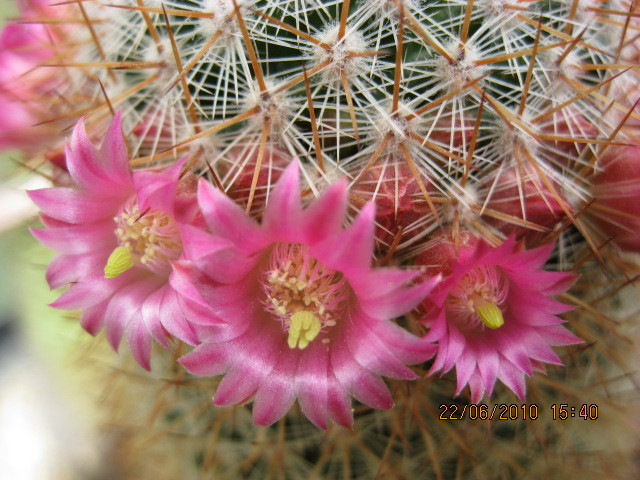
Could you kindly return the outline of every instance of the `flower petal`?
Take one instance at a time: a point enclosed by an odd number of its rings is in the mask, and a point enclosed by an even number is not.
[[[262,224],[266,232],[273,236],[277,237],[279,241],[290,241],[295,242],[300,232],[302,210],[300,203],[300,194],[299,161],[296,159],[287,166],[274,187],[265,210]]]
[[[366,326],[367,322],[356,317],[353,322],[355,331],[356,324],[359,332],[348,340],[351,351],[355,360],[366,369],[381,375],[393,378],[402,379],[414,379],[419,377],[395,357],[392,351],[388,348],[387,344]]]
[[[230,363],[227,356],[227,349],[231,344],[202,343],[191,352],[180,358],[179,361],[191,374],[202,376],[217,376],[225,373]]]
[[[164,170],[159,171],[139,170],[133,172],[132,182],[134,184],[140,211],[144,211],[148,209],[158,209],[168,214],[173,215],[179,176],[187,158],[183,158]]]
[[[436,284],[441,280],[439,276],[418,285],[393,292],[392,301],[388,295],[375,298],[363,299],[360,303],[362,309],[369,315],[374,318],[382,319],[395,318],[415,308],[433,289]]]
[[[272,424],[284,416],[291,408],[295,400],[297,391],[296,380],[296,371],[298,367],[299,353],[292,349],[286,348],[280,350],[280,356],[275,366],[269,375],[263,377],[259,387],[255,395],[253,409],[253,419],[255,424],[260,425],[267,426]]]
[[[49,285],[52,289],[68,286],[70,284],[77,283],[90,272],[102,272],[107,259],[104,254],[101,252],[94,254],[64,255],[59,255],[54,258],[47,269],[46,278]]]
[[[162,325],[171,335],[180,340],[191,345],[198,344],[198,339],[196,333],[193,327],[185,316],[184,301],[175,291],[168,286],[164,286],[162,289],[163,294],[159,306],[159,318]]]
[[[130,321],[139,322],[144,323],[139,314],[140,307],[144,302],[151,292],[157,288],[156,282],[142,282],[131,283],[126,285],[116,293],[111,298],[104,314],[104,321],[107,340],[115,351],[117,351],[123,335]],[[146,333],[150,338],[150,333]]]
[[[261,332],[249,331],[243,336],[234,341],[233,361],[230,369],[225,375],[218,387],[214,399],[215,405],[224,406],[245,402],[255,393],[262,380],[269,377],[279,357],[279,352],[284,345],[282,335],[271,329],[266,329]]]
[[[192,261],[198,269],[204,272],[213,280],[220,283],[236,283],[246,276],[260,258],[241,255],[230,241],[203,231],[193,226],[183,225],[180,229],[183,241],[184,253],[185,258]]]
[[[122,130],[122,114],[119,110],[114,116],[113,120],[106,133],[100,149],[100,153],[103,159],[102,165],[107,176],[113,180],[123,185],[131,184],[131,170],[129,164],[129,158],[126,144]]]
[[[68,227],[41,229],[29,228],[30,232],[42,243],[46,246],[54,250],[67,254],[80,254],[98,250],[113,250],[117,244],[114,225],[110,222],[102,222],[86,225],[76,225]]]
[[[149,371],[151,370],[150,357],[151,359],[152,338],[143,321],[132,321],[127,332],[127,340],[133,357],[145,370]]]
[[[118,198],[107,198],[90,195],[86,192],[63,187],[32,190],[27,192],[32,201],[41,209],[43,213],[53,218],[73,224],[95,223],[101,220],[111,220],[118,210],[121,202]]]
[[[105,301],[87,309],[82,314],[80,322],[81,326],[89,333],[94,336],[101,330],[104,324],[104,313],[109,301]]]
[[[165,348],[169,348],[166,332],[163,328],[160,320],[162,300],[163,300],[165,293],[165,289],[160,288],[148,296],[141,308],[140,311],[142,322],[149,334]]]
[[[123,182],[118,179],[112,179],[111,172],[104,164],[102,156],[93,145],[86,132],[82,118],[74,128],[70,139],[65,147],[66,161],[67,168],[76,185],[85,190],[91,191],[94,195],[123,198],[121,185],[130,185],[130,181]],[[125,154],[123,161],[128,165],[128,158]]]
[[[349,276],[355,272],[359,272],[369,269],[373,258],[374,238],[374,223],[375,209],[374,204],[370,202],[365,206],[349,228],[336,237],[330,238],[310,247],[310,254],[317,258],[332,269],[340,271]]]
[[[304,232],[305,236],[304,240],[307,244],[311,245],[323,239],[340,234],[346,211],[347,199],[347,182],[343,179],[327,189],[321,196],[305,209],[304,214],[301,219],[300,231]]]
[[[198,187],[198,203],[209,228],[214,234],[230,241],[239,248],[251,252],[263,246],[263,235],[257,224],[247,216],[245,212],[228,197],[204,180],[200,180]]]
[[[379,376],[368,371],[355,361],[345,340],[344,339],[332,347],[330,360],[333,371],[336,377],[344,389],[361,402],[374,408],[383,409],[390,409],[393,405],[393,400],[387,387]]]
[[[128,280],[128,275],[122,275],[116,278],[107,279],[102,276],[88,277],[83,278],[74,284],[55,301],[49,305],[54,308],[70,310],[87,308],[101,302],[111,296],[125,284]]]

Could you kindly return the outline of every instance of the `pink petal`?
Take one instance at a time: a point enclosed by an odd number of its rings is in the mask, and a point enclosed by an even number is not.
[[[173,262],[173,271],[169,279],[172,288],[191,303],[190,310],[197,316],[189,318],[191,322],[196,324],[216,326],[226,322],[225,318],[235,318],[230,329],[235,331],[239,329],[246,330],[252,321],[252,317],[265,310],[259,303],[256,283],[251,277],[240,283],[228,285],[220,285],[215,283],[207,278],[203,280],[197,277],[199,271],[190,266],[189,262]]]
[[[429,341],[436,342],[443,338],[447,335],[447,326],[446,313],[444,309],[437,309],[433,307],[426,317],[421,320],[429,329],[426,336],[424,338]]]
[[[523,372],[529,375],[532,375],[532,368],[530,359],[525,350],[525,346],[529,339],[524,335],[512,336],[505,334],[500,335],[496,335],[496,345],[498,350],[502,356],[510,361],[514,365]]]
[[[468,383],[469,383],[471,394],[471,403],[479,403],[484,395],[485,391],[482,381],[481,377],[476,369],[473,373],[469,379]]]
[[[199,279],[195,276],[200,273],[194,270],[194,266],[189,262],[181,260],[172,263],[172,272],[169,277],[169,283],[174,290],[190,301],[202,307],[205,311],[209,309],[209,305],[197,289],[193,283]]]
[[[383,409],[389,409],[393,404],[393,400],[387,387],[380,377],[372,373],[365,369],[353,359],[346,341],[342,340],[333,345],[330,358],[333,371],[336,377],[342,386],[342,388],[350,393],[357,399],[363,403],[374,408]]]
[[[271,373],[263,378],[255,395],[253,410],[253,419],[255,424],[260,425],[267,426],[272,424],[284,416],[291,408],[296,397],[296,372],[300,355],[295,349],[283,348],[280,353],[280,357]]]
[[[107,340],[115,351],[117,351],[123,335],[130,321],[144,323],[140,317],[139,310],[150,293],[158,287],[154,282],[150,282],[138,281],[140,282],[130,283],[113,295],[104,314],[104,320]],[[150,338],[150,333],[146,333]]]
[[[328,425],[328,418],[348,429],[353,427],[353,413],[348,395],[333,373],[329,360],[330,354],[329,347],[321,343],[313,343],[303,352],[296,375],[296,386],[300,406],[303,412],[312,423],[319,428],[326,429]]]
[[[281,175],[272,192],[267,206],[265,210],[262,224],[266,231],[273,235],[277,236],[279,241],[295,241],[294,238],[298,236],[301,222],[300,188],[299,169],[299,161],[296,159],[289,164]]]
[[[243,369],[229,370],[224,376],[219,384],[214,397],[214,405],[219,406],[227,406],[235,404],[247,402],[257,389],[261,379],[255,371]]]
[[[328,347],[320,342],[314,342],[305,349],[302,353],[296,376],[296,387],[299,397],[299,403],[302,410],[306,417],[317,427],[323,429],[327,428],[328,411],[329,409],[328,401],[329,379],[330,372]]]
[[[366,321],[356,317],[353,321],[354,327],[358,329],[356,334],[353,334],[351,338],[347,339],[355,360],[366,369],[384,376],[400,379],[416,379],[417,375],[396,358],[384,341],[380,338],[366,326]]]
[[[341,231],[346,211],[347,189],[347,185],[346,180],[342,179],[327,189],[321,196],[305,209],[301,219],[300,231],[304,232],[306,237],[304,242],[311,245],[319,240],[339,234]]]
[[[245,251],[254,251],[262,246],[264,241],[258,225],[248,217],[246,213],[228,197],[204,180],[200,180],[198,187],[198,202],[208,226],[213,233],[226,239]]]
[[[112,180],[110,176],[110,172],[105,170],[100,153],[96,149],[91,142],[85,130],[83,121],[81,119],[75,126],[70,140],[65,147],[67,169],[75,182],[80,188],[84,189],[100,196],[117,197],[127,196],[127,192],[122,191],[122,182]],[[125,185],[130,185],[130,182],[126,182]],[[124,160],[127,161],[126,155]]]
[[[349,283],[356,293],[359,301],[386,296],[391,292],[404,288],[421,273],[415,271],[403,270],[396,268],[381,268],[374,270],[362,270],[349,276]]]
[[[188,344],[195,345],[198,341],[197,336],[194,329],[185,316],[185,310],[183,307],[183,299],[172,289],[167,285],[161,290],[163,294],[160,301],[159,308],[159,316],[162,326],[173,336]]]
[[[29,228],[30,232],[42,243],[46,246],[57,251],[68,254],[79,254],[101,249],[112,250],[116,247],[115,225],[111,222],[101,222],[101,223],[85,225],[76,225],[69,227],[42,229]]]
[[[526,388],[524,378],[522,371],[505,359],[502,359],[500,363],[500,368],[498,376],[502,382],[516,394],[521,402],[525,402],[526,392]]]
[[[543,336],[550,345],[555,346],[570,345],[584,343],[584,340],[578,337],[562,326],[560,325],[556,325],[547,327],[538,333]]]
[[[373,408],[386,410],[392,408],[394,403],[388,388],[384,382],[380,377],[365,370],[361,370],[357,378],[357,382],[351,385],[350,391],[356,399],[364,404]]]
[[[150,334],[143,321],[132,321],[127,332],[127,336],[128,342],[133,358],[147,371],[151,370],[150,359],[151,355],[152,341]]]
[[[111,296],[128,281],[126,273],[116,278],[107,279],[101,276],[92,277],[88,276],[80,280],[74,284],[55,301],[49,305],[55,308],[70,310],[87,308],[101,302]]]
[[[360,306],[370,317],[381,319],[385,319],[397,317],[412,310],[431,292],[436,284],[440,281],[440,276],[429,279],[430,280],[418,285],[394,292],[392,300],[387,296],[367,299],[361,301]]]
[[[406,364],[416,364],[426,361],[434,355],[437,349],[436,345],[433,344],[423,338],[418,337],[412,334],[395,324],[388,321],[374,321],[368,323],[368,327],[378,338],[383,339],[385,344],[393,353],[396,358]]]
[[[97,254],[61,255],[54,258],[47,269],[46,278],[51,289],[67,286],[71,283],[77,283],[90,272],[102,272],[107,259],[106,255],[101,252]]]
[[[374,238],[374,223],[375,209],[374,204],[370,202],[365,206],[349,228],[337,236],[333,237],[310,247],[310,254],[318,259],[331,268],[343,272],[348,276],[353,272],[363,271],[369,269],[373,258]]]
[[[535,331],[531,331],[528,335],[529,339],[526,343],[527,353],[531,358],[542,362],[560,365],[562,365],[562,361],[549,345],[545,339]]]
[[[178,178],[187,158],[184,158],[162,171],[138,170],[134,172],[132,180],[134,184],[140,211],[144,211],[148,208],[154,209],[158,209],[172,216],[174,212],[174,206],[178,184]]]
[[[131,184],[131,170],[129,164],[129,158],[126,145],[122,131],[122,114],[119,110],[115,115],[111,124],[106,133],[100,149],[100,153],[104,160],[103,165],[104,170],[108,177],[122,185]]]
[[[274,330],[266,329],[261,332],[250,331],[242,337],[235,341],[236,347],[233,354],[230,370],[219,384],[214,399],[215,405],[225,406],[246,401],[254,394],[263,379],[268,378],[272,371],[279,356],[280,349],[284,347],[282,334],[278,331],[274,336]]]
[[[455,395],[459,395],[462,390],[467,384],[472,375],[476,369],[476,362],[475,355],[470,351],[465,351],[459,358],[456,365],[456,371],[457,381]]]
[[[75,224],[93,223],[103,220],[111,220],[115,215],[120,207],[121,201],[117,199],[108,199],[87,194],[86,192],[68,188],[59,187],[27,191],[29,196],[44,214],[56,219]]]
[[[466,339],[455,326],[450,326],[448,335],[446,357],[442,368],[445,372],[450,370],[456,363],[465,349]]]
[[[349,398],[345,390],[335,376],[331,374],[328,379],[328,391],[327,395],[328,411],[330,417],[333,421],[342,426],[351,430],[353,426],[353,412]]]
[[[193,351],[180,358],[179,361],[191,374],[202,376],[215,376],[220,375],[226,372],[230,363],[227,357],[227,345],[223,345],[212,343],[203,343],[195,348]]]
[[[94,336],[101,330],[104,324],[104,313],[109,301],[105,301],[94,306],[86,309],[82,314],[80,322],[81,326],[89,333]]]
[[[241,255],[230,241],[205,232],[195,227],[183,224],[180,228],[183,241],[184,253],[185,258],[192,261],[200,271],[206,272],[207,276],[217,282],[224,283],[234,283],[244,278],[261,258]]]
[[[483,346],[476,347],[477,357],[477,366],[484,386],[484,390],[490,395],[493,390],[498,374],[500,363],[500,358],[498,353],[491,348]]]
[[[142,306],[140,310],[142,322],[150,335],[162,345],[166,348],[169,348],[165,332],[160,321],[160,316],[162,300],[165,294],[165,289],[161,288],[149,295]]]

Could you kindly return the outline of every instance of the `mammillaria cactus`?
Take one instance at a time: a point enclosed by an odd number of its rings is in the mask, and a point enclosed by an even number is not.
[[[59,253],[46,274],[52,288],[70,287],[53,306],[82,309],[80,324],[94,336],[103,327],[114,350],[125,336],[135,359],[145,369],[166,371],[180,387],[170,395],[181,407],[153,409],[158,427],[179,431],[192,453],[175,461],[189,466],[195,478],[215,472],[233,477],[420,478],[511,478],[528,470],[535,479],[555,471],[566,448],[583,453],[569,465],[577,472],[598,470],[623,478],[634,470],[626,460],[637,444],[589,458],[580,431],[560,425],[569,411],[594,423],[606,395],[610,411],[630,415],[620,406],[638,384],[629,379],[617,385],[620,402],[607,388],[619,374],[630,379],[637,357],[637,326],[620,305],[637,276],[638,188],[633,185],[638,142],[638,8],[635,1],[380,0],[340,1],[308,0],[139,0],[48,2],[24,1],[20,18],[11,27],[25,33],[1,52],[22,60],[7,65],[0,98],[39,126],[32,137],[24,121],[6,145],[24,150],[28,162],[49,159],[59,185],[29,194],[41,209],[45,229],[32,232]],[[218,406],[252,403],[254,424],[248,420],[247,406],[199,408],[198,402],[214,395]],[[556,452],[545,459],[527,453],[530,445]],[[626,424],[612,417],[610,435]],[[499,423],[502,406],[512,423]],[[152,349],[152,337],[164,348]]]

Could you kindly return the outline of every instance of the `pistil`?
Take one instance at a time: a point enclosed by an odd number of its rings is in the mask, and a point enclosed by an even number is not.
[[[460,326],[467,328],[485,327],[491,329],[498,329],[504,325],[504,318],[501,306],[506,298],[508,291],[508,287],[503,274],[500,270],[490,266],[476,266],[461,278],[457,286],[453,289],[447,300],[447,308],[452,318],[456,320]]]
[[[266,296],[264,302],[266,310],[278,321],[282,323],[284,329],[287,333],[287,343],[290,348],[304,349],[318,337],[322,337],[322,343],[331,341],[326,334],[330,328],[336,325],[336,318],[340,318],[349,295],[348,285],[342,274],[329,268],[308,254],[308,247],[297,244],[275,244],[269,259],[269,264],[264,277],[263,286]]]

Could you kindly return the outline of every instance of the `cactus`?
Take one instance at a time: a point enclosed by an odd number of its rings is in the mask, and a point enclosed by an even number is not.
[[[135,361],[150,372],[143,384],[158,391],[124,398],[118,422],[126,422],[128,411],[149,415],[147,426],[124,437],[123,465],[142,478],[174,471],[187,478],[490,478],[583,476],[595,471],[616,479],[632,477],[637,409],[637,330],[631,305],[639,250],[635,158],[638,147],[638,8],[635,1],[375,0],[344,1],[300,0],[135,0],[66,2],[56,5],[28,0],[15,27],[25,36],[6,52],[23,60],[4,83],[0,100],[29,120],[7,127],[0,146],[22,149],[28,166],[41,165],[56,172],[56,187],[30,193],[42,210],[45,227],[33,234],[61,254],[48,270],[51,287],[71,286],[53,306],[82,310],[81,325],[95,336],[103,327],[114,350],[125,336]],[[133,389],[141,373],[123,354],[125,367],[136,372],[108,381]],[[132,451],[159,458],[148,469]]]

